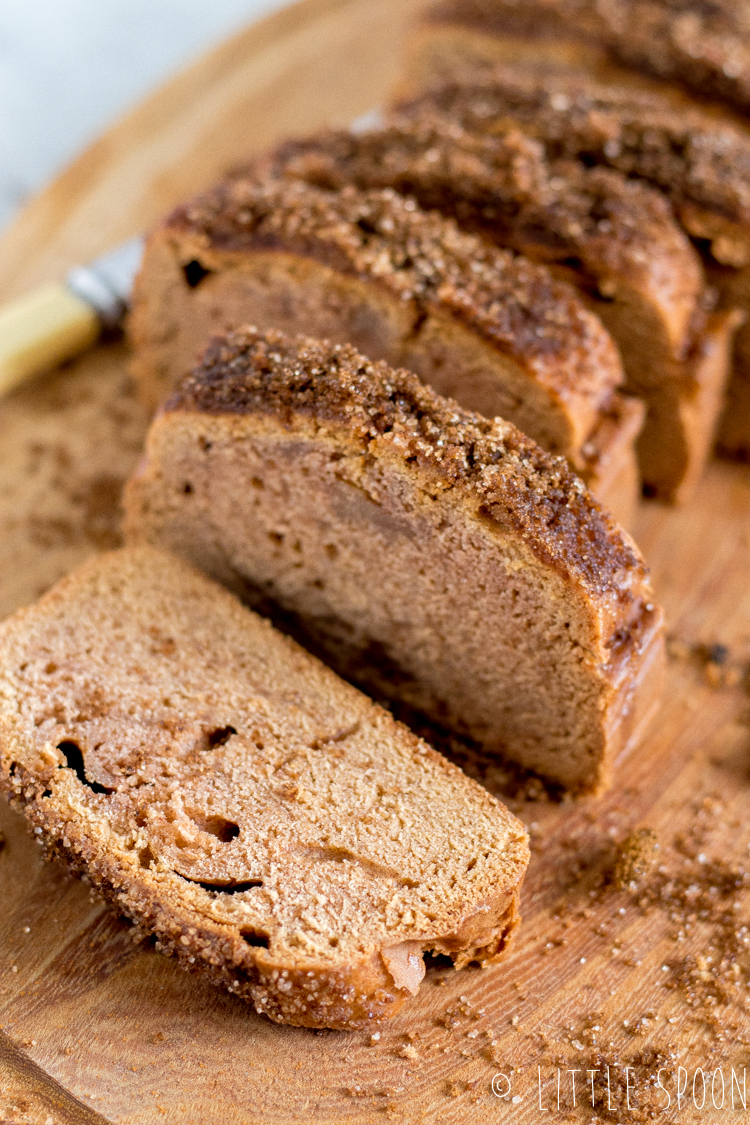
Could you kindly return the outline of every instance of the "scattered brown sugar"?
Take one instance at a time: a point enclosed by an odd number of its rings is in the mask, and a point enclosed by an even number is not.
[[[750,976],[750,930],[742,918],[747,912],[743,894],[750,886],[750,874],[745,866],[718,859],[709,859],[703,851],[695,855],[690,841],[680,840],[679,844],[686,852],[677,870],[661,868],[639,894],[638,904],[643,910],[658,906],[668,914],[672,940],[678,945],[697,934],[702,934],[701,951],[667,959],[664,986],[669,989],[679,989],[692,1009],[711,1010],[730,1007],[746,1009]]]
[[[418,1061],[421,1057],[416,1048],[410,1044],[406,1044],[399,1049],[397,1053],[399,1057],[407,1059],[411,1061]]]
[[[579,1105],[595,1113],[594,1121],[611,1122],[615,1125],[639,1125],[661,1117],[664,1106],[664,1091],[658,1087],[657,1073],[661,1070],[673,1070],[679,1054],[670,1047],[648,1045],[633,1054],[625,1055],[610,1045],[607,1049],[594,1051],[591,1055],[576,1060],[584,1078]],[[629,1078],[626,1069],[632,1072]],[[591,1110],[591,1099],[595,1105]]]
[[[633,832],[619,845],[611,876],[614,886],[620,890],[636,887],[650,870],[655,860],[659,846],[657,834],[649,828],[642,828]]]

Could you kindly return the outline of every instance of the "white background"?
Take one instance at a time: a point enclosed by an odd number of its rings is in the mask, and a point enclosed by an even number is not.
[[[39,188],[114,119],[165,78],[225,36],[290,0],[0,0],[0,228],[6,224],[26,197]]]

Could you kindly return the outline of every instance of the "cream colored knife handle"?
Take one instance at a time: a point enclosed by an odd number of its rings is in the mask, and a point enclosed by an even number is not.
[[[18,300],[0,308],[0,394],[5,393],[36,373],[51,368],[89,348],[99,337],[102,325],[97,314],[90,304],[79,298],[63,282],[46,285]]]

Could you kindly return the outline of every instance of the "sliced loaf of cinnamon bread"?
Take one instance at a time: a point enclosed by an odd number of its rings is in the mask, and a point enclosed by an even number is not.
[[[631,539],[618,529],[561,458],[552,458],[507,422],[482,418],[439,396],[410,373],[367,360],[352,348],[246,329],[213,343],[200,367],[179,388],[151,425],[144,464],[126,488],[127,534],[132,542],[148,541],[183,556],[277,619],[342,673],[384,696],[396,698],[485,748],[576,791],[595,791],[605,784],[615,761],[638,742],[661,693],[663,647],[661,611],[654,604],[644,563]]]
[[[256,173],[300,178],[332,190],[350,183],[364,189],[391,187],[456,220],[461,227],[548,265],[561,280],[572,282],[618,343],[627,378],[626,389],[647,404],[646,422],[638,444],[641,472],[648,493],[667,500],[686,499],[700,478],[713,438],[727,380],[734,316],[730,313],[710,315],[701,261],[661,192],[606,168],[591,168],[578,159],[549,159],[543,143],[489,113],[475,127],[473,114],[440,90],[406,106],[382,127],[363,132],[332,131],[285,144],[256,165]]]
[[[587,310],[571,287],[552,278],[547,269],[460,231],[453,221],[422,210],[393,191],[326,191],[300,181],[235,179],[178,211],[151,237],[136,286],[131,326],[136,373],[145,395],[154,406],[193,365],[213,334],[246,323],[293,332],[301,330],[342,343],[350,342],[372,358],[408,367],[441,392],[490,417],[503,415],[553,453],[563,454],[606,505],[629,493],[616,515],[627,520],[632,510],[634,473],[631,437],[639,422],[615,391],[623,377],[618,351],[598,319]]]
[[[191,970],[206,974],[276,1021],[315,1027],[365,1027],[395,1013],[420,986],[426,950],[447,954],[457,964],[494,962],[506,948],[518,920],[518,895],[529,854],[523,825],[486,792],[386,713],[214,583],[173,557],[144,546],[96,557],[30,607],[0,625],[0,784],[53,851],[79,870]]]

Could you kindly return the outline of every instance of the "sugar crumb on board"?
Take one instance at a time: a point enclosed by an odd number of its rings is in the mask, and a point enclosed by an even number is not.
[[[611,881],[618,890],[623,890],[629,887],[636,887],[648,873],[653,865],[659,848],[658,836],[652,829],[644,827],[630,833],[618,847],[611,874]]]

